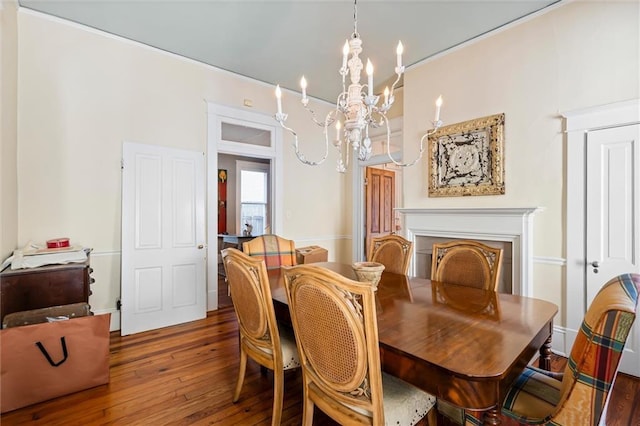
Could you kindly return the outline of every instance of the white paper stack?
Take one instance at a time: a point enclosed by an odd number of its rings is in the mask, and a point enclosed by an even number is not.
[[[91,249],[86,249],[82,246],[78,245],[67,247],[51,249],[45,248],[29,242],[26,246],[20,249],[14,250],[13,255],[3,262],[3,270],[9,262],[12,270],[28,268],[33,268],[46,265],[74,263],[81,263],[87,261],[87,253]]]

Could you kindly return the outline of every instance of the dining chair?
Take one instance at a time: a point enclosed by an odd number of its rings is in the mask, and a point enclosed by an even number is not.
[[[609,397],[614,384],[623,350],[631,327],[635,320],[640,289],[640,274],[623,274],[612,279],[605,284],[594,298],[586,314],[570,353],[566,368],[563,373],[552,373],[529,365],[507,392],[502,409],[503,414],[516,420],[521,424],[580,426],[604,424]],[[467,424],[475,425],[480,424],[479,420],[467,411],[466,416]]]
[[[232,300],[238,321],[240,338],[240,364],[237,382],[233,397],[233,403],[238,401],[244,380],[248,356],[262,366],[272,370],[274,378],[274,392],[272,425],[279,425],[281,420],[284,383],[284,371],[300,367],[300,364],[293,331],[276,322],[269,281],[264,260],[253,258],[234,248],[228,248],[221,251],[226,272]]]
[[[429,424],[435,424],[434,397],[403,381],[381,371],[381,367],[374,290],[370,283],[351,280],[335,272],[313,265],[301,265],[284,269],[285,287],[303,373],[303,425],[311,425],[315,405],[339,424],[398,425],[414,425],[426,416]]]
[[[502,248],[494,248],[473,240],[456,240],[450,242],[433,244],[431,272],[431,280],[486,289],[496,291],[498,284],[503,252]]]
[[[247,255],[263,259],[265,262],[267,270],[278,269],[282,266],[291,266],[297,264],[296,255],[295,244],[293,240],[288,240],[273,234],[269,234],[256,237],[250,241],[243,243],[243,252]]]
[[[385,265],[385,271],[400,274],[407,274],[412,253],[413,247],[413,243],[399,235],[392,234],[384,236],[372,238],[370,243],[367,260],[371,262],[377,262]]]
[[[431,271],[431,280],[445,283],[461,285],[487,290],[497,291],[503,249],[491,247],[477,241],[469,240],[455,240],[447,242],[433,244]],[[452,420],[457,424],[462,424],[464,420],[464,411],[441,399],[437,399],[437,411]]]

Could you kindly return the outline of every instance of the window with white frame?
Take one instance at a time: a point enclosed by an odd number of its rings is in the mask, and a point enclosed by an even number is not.
[[[269,232],[270,228],[269,223],[269,189],[270,185],[269,172],[270,168],[269,164],[243,161],[237,161],[237,176],[239,224],[238,228],[244,232],[250,229],[251,235],[256,236],[262,235]]]

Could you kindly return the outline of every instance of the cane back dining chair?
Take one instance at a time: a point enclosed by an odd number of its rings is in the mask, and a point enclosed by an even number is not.
[[[222,250],[223,262],[227,277],[233,304],[238,321],[240,338],[240,364],[237,382],[232,401],[237,403],[243,385],[248,356],[265,368],[273,370],[274,382],[274,394],[272,420],[272,425],[279,425],[281,420],[284,385],[284,371],[300,366],[294,335],[292,330],[280,325],[276,322],[269,281],[264,260],[250,257],[233,247]]]
[[[367,260],[371,262],[377,262],[385,265],[385,271],[405,275],[407,274],[412,253],[413,247],[413,243],[398,235],[392,234],[384,236],[372,238],[370,243]]]
[[[449,242],[433,244],[431,271],[431,280],[494,291],[497,289],[502,259],[502,249],[491,247],[479,242],[471,240],[455,240]],[[443,400],[437,399],[437,411],[459,424],[464,423],[464,411]]]
[[[431,272],[431,280],[485,289],[494,291],[497,289],[502,260],[503,250],[499,248],[494,248],[473,240],[457,240],[449,242],[433,244]]]
[[[354,281],[327,269],[312,265],[301,265],[284,269],[285,285],[303,373],[303,425],[311,425],[315,405],[339,424],[394,425],[412,425],[426,416],[430,424],[435,424],[434,397],[395,377],[382,373],[381,368],[374,291],[371,283]]]
[[[247,242],[243,242],[243,252],[247,255],[263,259],[265,262],[267,270],[278,269],[282,266],[291,266],[297,264],[296,257],[295,244],[293,240],[289,240],[273,234],[269,234],[257,237]]]
[[[555,374],[533,367],[527,367],[508,391],[502,407],[503,414],[516,420],[521,424],[578,426],[603,424],[606,420],[606,409],[616,377],[623,350],[638,308],[638,295],[640,291],[640,274],[624,274],[612,279],[603,286],[595,297],[587,311],[573,346],[564,372]],[[468,413],[466,417],[468,426],[480,424],[479,419]]]

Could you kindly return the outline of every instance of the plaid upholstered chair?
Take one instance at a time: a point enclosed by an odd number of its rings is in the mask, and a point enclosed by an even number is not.
[[[281,420],[284,385],[284,371],[300,366],[295,340],[292,330],[280,326],[276,321],[268,276],[264,261],[260,259],[249,257],[237,249],[229,248],[222,251],[223,262],[239,326],[240,340],[240,366],[233,402],[237,402],[243,385],[248,356],[259,364],[273,371],[274,381],[274,393],[272,425],[280,425]]]
[[[384,236],[372,238],[370,243],[367,260],[371,262],[377,262],[385,265],[385,271],[405,275],[407,274],[412,253],[413,243],[398,235],[392,234]]]
[[[243,252],[250,256],[259,258],[264,260],[266,265],[267,270],[278,269],[282,266],[292,266],[297,264],[296,257],[295,246],[294,241],[285,239],[276,235],[265,235],[259,236],[250,241],[243,243]]]
[[[303,372],[303,410],[302,425],[312,425],[314,407],[316,406],[338,423],[345,425],[413,425],[426,416],[430,424],[435,424],[434,397],[399,379],[382,372],[380,358],[374,290],[370,283],[354,281],[332,271],[313,265],[301,265],[284,269],[286,291]]]
[[[431,275],[431,280],[492,290],[497,289],[502,259],[503,250],[499,248],[494,248],[473,240],[456,240],[450,242],[433,244]]]
[[[586,314],[574,344],[564,373],[554,374],[532,367],[528,367],[508,392],[503,405],[502,414],[515,419],[522,424],[578,426],[583,425],[596,425],[604,423],[608,401],[617,373],[621,356],[631,327],[635,320],[640,289],[640,274],[624,274],[612,279],[601,289],[592,302]],[[478,425],[480,421],[468,413],[466,417],[467,424]]]

